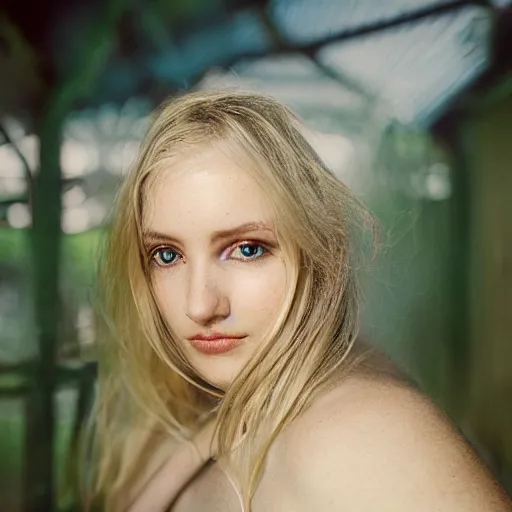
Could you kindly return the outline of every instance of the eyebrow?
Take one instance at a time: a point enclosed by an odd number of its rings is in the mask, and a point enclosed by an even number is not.
[[[273,229],[269,224],[262,222],[248,222],[232,228],[223,230],[218,230],[212,233],[211,238],[211,242],[216,243],[223,240],[248,233],[254,231],[269,231],[273,233]],[[150,240],[162,240],[178,242],[179,240],[168,234],[150,230],[143,233],[144,238]]]

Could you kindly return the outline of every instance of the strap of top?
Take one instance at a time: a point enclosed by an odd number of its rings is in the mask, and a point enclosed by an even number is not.
[[[237,486],[232,477],[222,466],[222,465],[218,464],[219,469],[224,473],[230,482],[234,489],[238,497],[240,505],[240,508],[241,512],[245,512],[242,496],[240,491]]]

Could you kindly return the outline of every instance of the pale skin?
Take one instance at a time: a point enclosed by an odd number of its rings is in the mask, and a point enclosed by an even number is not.
[[[220,388],[225,389],[255,352],[264,334],[280,309],[287,286],[287,274],[283,255],[272,226],[273,211],[269,202],[249,174],[220,152],[210,149],[170,163],[152,191],[151,200],[146,207],[145,241],[148,252],[153,255],[152,278],[154,289],[164,316],[182,342],[183,349],[197,372],[205,379]],[[224,354],[206,355],[196,350],[187,338],[199,334],[208,334],[212,331],[244,337],[237,349]]]
[[[263,475],[252,502],[252,512],[329,512],[334,511],[453,512],[512,511],[511,501],[451,424],[424,396],[398,380],[367,372],[352,375],[318,400],[277,437],[269,453]],[[248,173],[220,152],[209,149],[173,163],[161,183],[154,189],[145,231],[162,233],[157,245],[170,253],[158,253],[154,276],[155,291],[165,316],[182,341],[185,352],[196,369],[206,379],[224,390],[255,351],[266,327],[273,321],[286,292],[287,274],[284,259],[272,229],[273,211],[265,195]],[[173,504],[181,491],[194,493],[194,480],[199,470],[215,453],[211,423],[196,436],[195,444],[186,444],[162,465],[129,508],[129,512],[166,511]],[[229,353],[209,356],[198,352],[186,341],[188,336],[209,330],[245,335],[244,342]],[[250,230],[234,232],[221,239],[213,236],[220,231],[229,231],[241,225],[251,225]],[[233,511],[241,509],[233,497]],[[267,252],[255,248],[261,242]],[[254,244],[245,251],[243,244]]]

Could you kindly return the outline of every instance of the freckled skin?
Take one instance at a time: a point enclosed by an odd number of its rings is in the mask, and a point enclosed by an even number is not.
[[[207,150],[171,163],[148,199],[145,231],[164,233],[173,239],[173,243],[159,243],[173,252],[158,252],[159,264],[165,258],[176,257],[172,265],[152,265],[152,275],[156,296],[165,317],[181,341],[186,354],[194,368],[208,381],[222,389],[226,388],[251,357],[278,314],[286,291],[286,270],[282,254],[272,229],[259,229],[213,243],[211,237],[216,231],[231,229],[246,223],[265,223],[271,228],[274,215],[270,202],[250,174],[221,153],[214,150]],[[205,355],[193,348],[187,338],[198,333],[207,333],[212,331],[246,336],[234,350],[223,354]],[[266,250],[253,248],[260,257],[247,258],[248,249],[233,248],[237,243],[262,244]]]

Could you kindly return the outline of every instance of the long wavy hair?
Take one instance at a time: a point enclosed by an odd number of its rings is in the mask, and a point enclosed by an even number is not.
[[[172,98],[157,111],[135,164],[117,194],[107,239],[102,253],[98,278],[99,344],[99,370],[97,399],[91,419],[88,459],[92,469],[88,479],[89,489],[108,504],[111,497],[131,486],[157,442],[190,439],[208,417],[216,417],[219,449],[218,459],[236,479],[247,511],[262,474],[263,463],[270,446],[282,429],[301,413],[314,397],[334,383],[353,363],[351,348],[358,333],[360,298],[357,275],[360,252],[356,237],[372,225],[370,215],[320,159],[303,136],[302,123],[292,111],[271,98],[255,93],[235,91],[199,91]],[[152,185],[165,170],[165,160],[213,145],[227,149],[234,158],[240,158],[271,200],[276,213],[275,226],[279,244],[284,248],[287,269],[291,276],[287,297],[275,325],[258,350],[225,392],[200,379],[184,356],[171,326],[166,323],[155,299],[142,238],[145,203],[151,200]]]

